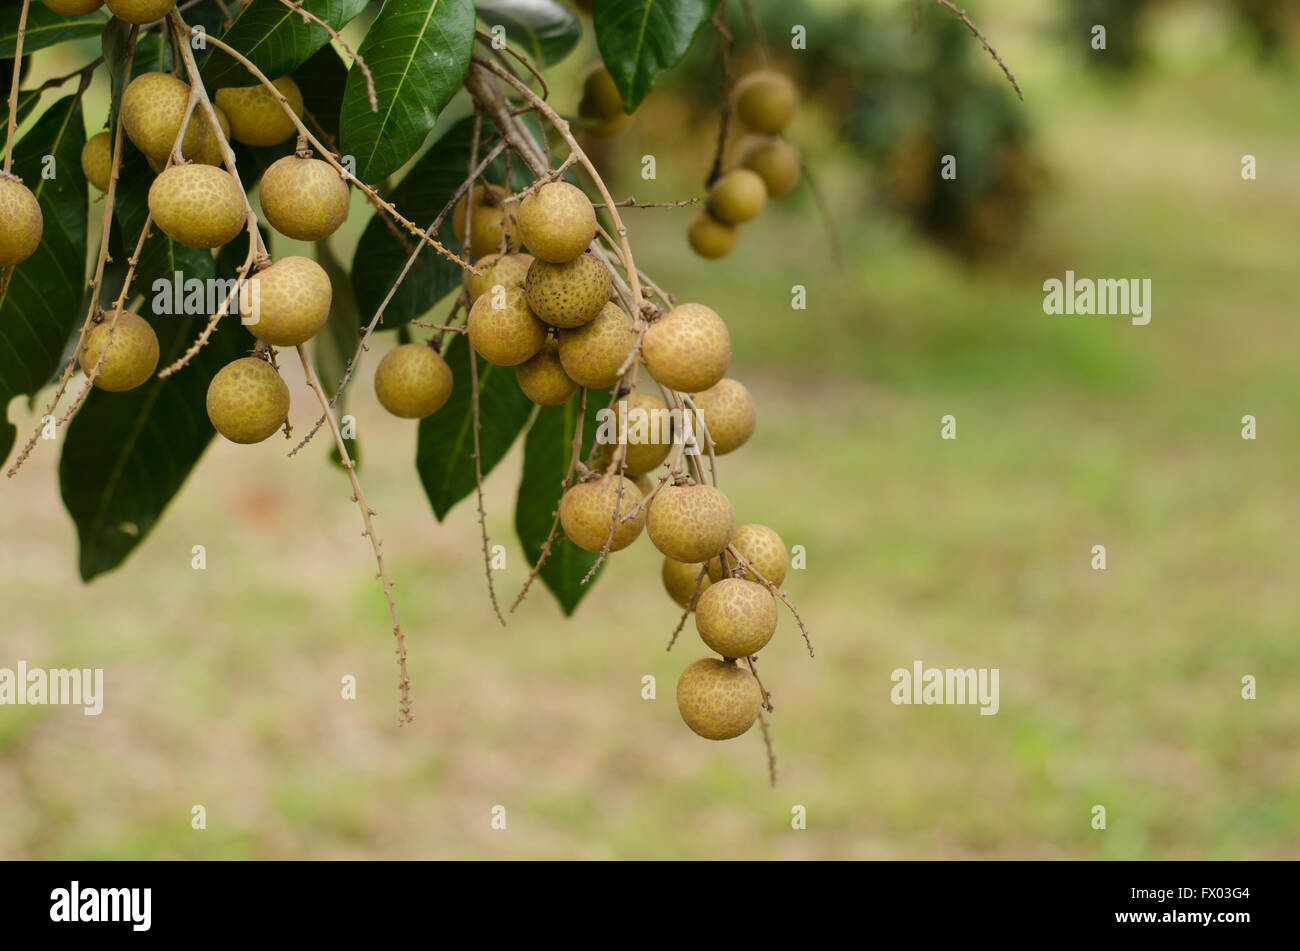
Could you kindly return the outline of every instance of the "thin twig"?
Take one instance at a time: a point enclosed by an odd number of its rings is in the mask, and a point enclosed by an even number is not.
[[[1012,86],[1020,100],[1024,101],[1024,95],[1017,81],[999,54],[992,46],[983,34],[969,18],[964,9],[960,9],[950,0],[935,0],[936,4],[946,8],[955,14],[958,18],[982,44],[985,49],[998,65]]]
[[[773,745],[770,735],[768,720],[761,710],[758,717],[767,754],[770,782],[770,786],[775,787],[777,783],[777,763]]]
[[[763,68],[767,68],[769,59],[767,45],[765,39],[757,21],[751,0],[742,0],[742,5],[751,36],[759,53],[760,62]]]
[[[11,85],[8,102],[9,112],[7,119],[7,135],[3,163],[3,173],[11,174],[12,157],[16,128],[18,92],[22,73],[22,55],[26,24],[30,0],[22,0],[18,23],[12,69]]]
[[[364,60],[328,22],[302,7],[300,3],[295,0],[280,0],[283,4],[292,10],[301,14],[304,23],[315,22],[327,31],[331,38],[339,44],[350,57],[365,79],[368,99],[372,113],[377,113],[379,109],[374,81],[370,69]]]
[[[810,656],[815,656],[809,633],[795,606],[784,592],[774,583],[762,575],[751,562],[746,559],[734,545],[729,544],[726,549],[727,553],[736,560],[738,569],[748,571],[774,595],[780,599],[792,613],[805,640]]]
[[[641,202],[632,197],[614,203],[614,207],[622,208],[627,207],[644,209],[645,208],[679,208],[696,204],[701,200],[699,195],[686,199],[664,202]],[[608,207],[604,202],[592,203],[593,208],[600,209]]]
[[[722,94],[717,144],[713,162],[705,183],[705,188],[710,188],[721,176],[731,110],[733,75],[731,56],[733,38],[726,24],[726,4],[724,0],[715,11],[710,20],[718,34],[721,42],[723,75]]]

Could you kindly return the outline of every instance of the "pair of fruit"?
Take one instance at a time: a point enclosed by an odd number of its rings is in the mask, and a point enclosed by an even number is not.
[[[128,23],[140,25],[151,23],[164,17],[174,8],[177,0],[107,0],[107,6],[114,16]],[[41,0],[53,12],[65,16],[83,16],[94,12],[104,5],[105,0]]]
[[[664,485],[646,507],[642,507],[643,492],[631,479],[607,472],[595,480],[577,484],[566,491],[560,501],[559,512],[561,525],[566,535],[576,546],[591,552],[600,552],[615,525],[609,548],[611,552],[622,550],[632,544],[645,529],[655,547],[673,561],[703,563],[721,553],[731,538],[734,526],[734,515],[730,502],[722,491],[711,485]],[[623,518],[635,511],[633,518]]]

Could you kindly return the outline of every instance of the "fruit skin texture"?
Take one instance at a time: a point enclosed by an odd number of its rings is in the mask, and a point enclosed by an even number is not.
[[[215,248],[224,245],[244,230],[246,222],[243,192],[233,177],[225,171],[211,166],[191,164],[170,167],[155,179],[148,192],[148,206],[155,222],[162,231],[178,242],[196,248]]]
[[[532,312],[526,301],[524,291],[518,288],[503,287],[500,297],[503,307],[494,306],[499,298],[495,290],[479,297],[471,307],[467,319],[468,335],[471,345],[485,359],[498,366],[516,366],[530,359],[540,351],[547,338],[547,328]]]
[[[194,162],[217,167],[223,166],[224,158],[220,143],[217,137],[211,133],[210,127],[205,121],[201,124],[205,134],[201,146],[193,157]],[[229,143],[231,136],[231,130],[229,121],[223,110],[214,105],[213,110],[221,130],[222,137]]]
[[[786,547],[779,534],[767,526],[755,522],[736,527],[730,542],[751,565],[768,580],[779,586],[786,576],[788,565],[788,555]],[[709,577],[716,583],[724,577],[722,555],[709,561]],[[737,567],[736,561],[728,554],[726,559],[728,572]],[[749,582],[758,580],[753,570],[747,569],[744,576]]]
[[[579,188],[566,182],[550,182],[519,203],[518,222],[522,240],[532,254],[538,259],[552,263],[564,263],[572,260],[588,248],[595,235],[597,221],[591,202]]]
[[[729,578],[715,583],[699,598],[695,613],[697,629],[706,646],[725,657],[738,658],[754,655],[769,642],[777,627],[778,615],[775,598],[763,585],[748,580]]]
[[[475,266],[481,271],[481,275],[469,274],[468,285],[471,302],[498,284],[508,287],[518,287],[523,285],[529,268],[535,259],[529,254],[519,253],[502,255],[495,252],[478,260]]]
[[[329,315],[332,296],[332,286],[328,275],[314,260],[300,256],[290,256],[281,259],[252,277],[249,299],[240,301],[241,316],[254,337],[274,346],[292,347],[310,340],[325,323]]]
[[[552,406],[564,403],[578,388],[578,384],[566,374],[558,357],[558,341],[548,339],[540,351],[534,356],[515,368],[518,384],[525,395],[533,402],[543,406]]]
[[[559,356],[566,373],[581,386],[592,388],[611,386],[619,379],[618,371],[635,345],[635,337],[630,319],[618,304],[610,302],[604,305],[594,320],[580,327],[559,330]]]
[[[281,235],[303,241],[318,241],[334,233],[347,217],[349,202],[349,188],[334,168],[322,160],[311,158],[303,159],[290,155],[276,161],[264,173],[259,190],[259,201],[266,219]]]
[[[725,224],[736,225],[752,220],[761,212],[767,201],[767,189],[763,180],[756,172],[742,167],[725,174],[711,188],[709,198],[709,211],[719,221]]]
[[[189,84],[169,74],[160,72],[147,72],[138,76],[129,83],[123,96],[121,114],[124,131],[133,144],[155,163],[165,163],[184,117],[190,92]],[[209,134],[206,122],[197,108],[192,114],[182,144],[182,155],[192,159],[200,150]]]
[[[643,339],[642,354],[647,368],[655,380],[667,387],[685,393],[699,393],[715,385],[724,377],[731,354],[729,335],[725,324],[715,311],[700,303],[685,303],[674,308],[651,324]]]
[[[109,132],[102,131],[86,141],[81,154],[81,165],[83,173],[89,182],[100,192],[107,192],[111,172],[111,146]]]
[[[737,114],[750,129],[756,132],[772,134],[781,132],[789,122],[798,107],[799,95],[794,83],[785,75],[769,70],[759,70],[746,75],[737,84],[735,93]]]
[[[31,256],[39,245],[43,232],[43,216],[38,200],[27,187],[17,180],[0,178],[0,263],[0,268],[18,265]]]
[[[677,683],[677,700],[679,712],[687,726],[699,736],[712,740],[723,740],[737,737],[748,731],[757,718],[761,704],[761,694],[756,680],[750,672],[735,663],[710,657],[695,661],[684,670]]]
[[[42,0],[45,6],[53,12],[63,16],[82,16],[93,12],[103,5],[104,0]]]
[[[176,5],[176,0],[107,0],[107,6],[114,16],[128,23],[139,25],[148,24],[165,16]]]
[[[600,427],[597,434],[598,440],[606,438],[617,440],[620,430],[627,429],[627,447],[624,465],[625,475],[634,476],[649,473],[663,463],[673,444],[670,424],[661,433],[661,425],[667,417],[655,411],[667,412],[667,406],[659,398],[647,393],[635,392],[621,400],[613,407],[614,415],[613,425]],[[601,443],[600,454],[607,464],[612,460],[618,445],[616,441]],[[621,421],[626,417],[626,427]]]
[[[755,429],[757,410],[752,396],[746,387],[737,380],[725,378],[708,389],[696,394],[693,400],[714,443],[714,452],[718,455],[725,455],[741,447],[752,435]],[[702,429],[696,426],[696,435],[702,444]]]
[[[628,479],[605,475],[597,481],[581,483],[570,488],[562,496],[559,507],[560,520],[566,536],[577,546],[589,552],[599,552],[608,536],[617,504],[619,519],[609,550],[613,552],[626,548],[639,536],[646,522],[646,513],[643,509],[625,523],[621,517],[630,514],[641,502],[643,497],[635,483]],[[618,497],[620,481],[622,485],[622,498]]]
[[[779,198],[789,193],[797,184],[801,176],[802,158],[798,149],[788,141],[778,136],[751,136],[742,139],[738,147],[737,160],[738,164],[757,173],[763,180],[770,198]]]
[[[213,100],[226,114],[231,125],[231,133],[235,140],[252,146],[272,146],[284,142],[297,132],[297,128],[284,112],[276,96],[260,83],[250,86],[218,89]],[[271,83],[283,95],[294,114],[301,118],[303,111],[303,97],[295,81],[290,76],[282,76]]]
[[[257,443],[274,434],[286,421],[289,409],[290,396],[288,387],[269,363],[255,356],[235,360],[222,368],[212,379],[206,394],[207,414],[215,429],[230,441],[241,444]]]
[[[697,579],[704,564],[682,563],[665,557],[662,565],[661,576],[665,589],[671,598],[682,608],[686,608],[695,592]],[[707,574],[700,583],[701,594],[713,584]]]
[[[536,260],[529,267],[525,283],[525,290],[528,303],[538,318],[556,328],[574,328],[591,322],[609,300],[611,288],[611,278],[605,265],[591,255],[583,253],[568,263],[558,264]]]
[[[704,563],[725,549],[733,534],[734,516],[731,504],[722,491],[710,485],[669,485],[664,486],[650,503],[646,523],[651,541],[661,553],[674,560],[689,563]]]
[[[107,352],[94,383],[97,388],[111,392],[120,392],[132,389],[146,382],[152,375],[158,363],[160,351],[156,333],[146,319],[128,311],[121,311],[110,340],[111,315],[105,315],[104,320],[93,325],[88,333],[78,354],[78,362],[82,370],[89,376],[107,345]]]
[[[694,214],[689,222],[687,234],[689,244],[697,255],[710,260],[722,258],[729,254],[734,248],[740,234],[735,227],[717,220],[704,208]]]
[[[449,366],[433,348],[423,344],[411,343],[396,347],[383,358],[376,370],[374,380],[375,391],[381,405],[389,412],[401,418],[416,419],[427,417],[442,407],[450,396],[453,385],[453,375]]]
[[[514,203],[502,204],[507,192],[503,187],[495,185],[477,186],[473,191],[474,205],[471,224],[470,252],[473,257],[481,257],[497,251],[501,240],[503,221],[505,221],[509,246],[516,247],[518,243],[518,228]],[[453,210],[453,229],[458,242],[464,239],[467,211],[467,196],[462,196]]]

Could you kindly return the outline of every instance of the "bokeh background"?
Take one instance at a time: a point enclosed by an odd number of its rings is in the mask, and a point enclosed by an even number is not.
[[[638,262],[665,287],[715,307],[732,327],[735,375],[757,395],[759,433],[720,469],[740,521],[767,522],[808,555],[784,585],[810,625],[818,655],[810,660],[787,614],[761,662],[773,698],[779,785],[769,788],[761,736],[710,744],[683,727],[672,700],[677,673],[705,651],[689,625],[671,654],[663,650],[679,613],[660,588],[658,554],[645,542],[617,556],[571,620],[539,587],[501,630],[487,602],[473,499],[436,524],[413,467],[415,428],[379,410],[368,377],[392,335],[371,353],[352,394],[364,465],[408,637],[416,722],[398,729],[392,635],[350,491],[323,438],[292,461],[274,441],[251,449],[217,440],[154,532],[118,572],[81,584],[73,527],[58,499],[55,447],[42,444],[0,503],[0,666],[104,667],[107,701],[98,719],[61,706],[0,708],[0,856],[7,858],[806,858],[1284,858],[1300,854],[1300,613],[1298,609],[1300,448],[1296,240],[1300,205],[1295,3],[972,1],[966,4],[1026,89],[1023,105],[972,37],[929,2],[854,2],[757,3],[775,58],[809,93],[790,135],[806,153],[831,216],[824,223],[807,187],[769,206],[725,261],[701,262],[684,244],[689,209],[627,212]],[[716,133],[717,45],[706,36],[679,75],[663,79],[621,139],[594,145],[616,193],[658,202],[701,193]],[[1065,273],[1154,280],[1153,322],[1044,316],[1041,283]],[[890,704],[890,671],[913,664],[1000,668],[1001,710]],[[509,552],[495,583],[507,604],[528,572],[511,523],[519,447],[486,482],[489,531]],[[555,103],[572,110],[591,39],[554,76]],[[307,390],[287,364],[298,428],[315,418]],[[791,21],[809,26],[809,53],[782,53]],[[941,185],[933,162],[947,151],[959,155],[959,183]],[[347,260],[365,219],[361,207],[334,246]],[[1110,24],[1108,53],[1088,49],[1090,24]],[[51,76],[78,65],[73,52],[37,64]],[[19,400],[7,412],[25,433],[36,419]],[[658,180],[639,179],[642,155],[658,157]],[[737,19],[738,56],[752,63],[753,45]],[[1258,157],[1259,180],[1241,180],[1244,154]],[[958,440],[938,438],[943,415],[956,416]],[[1107,546],[1108,570],[1090,570],[1094,544]],[[344,675],[358,678],[358,700],[339,699]],[[808,310],[790,309],[794,284],[807,287]],[[1258,440],[1240,438],[1244,414],[1258,418]],[[190,569],[193,545],[207,546],[207,570]],[[658,700],[640,699],[644,675],[658,678]],[[190,829],[193,805],[207,807],[207,830]],[[1258,700],[1240,698],[1244,675],[1258,678]],[[489,827],[496,804],[507,807],[507,831]],[[794,805],[807,807],[808,829],[791,830]],[[1090,827],[1093,805],[1106,806],[1107,829]],[[97,83],[87,114],[107,101]]]

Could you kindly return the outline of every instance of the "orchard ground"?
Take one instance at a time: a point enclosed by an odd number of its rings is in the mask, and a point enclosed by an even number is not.
[[[975,271],[925,247],[880,213],[838,222],[850,268],[835,274],[805,190],[771,205],[724,262],[701,262],[684,249],[688,210],[627,212],[638,261],[666,288],[717,307],[733,329],[733,370],[759,401],[758,434],[720,468],[739,521],[765,521],[808,552],[808,569],[786,579],[819,649],[811,661],[787,613],[759,666],[773,697],[781,784],[769,790],[760,735],[710,744],[683,727],[672,699],[677,673],[705,651],[689,623],[673,653],[662,650],[679,613],[659,586],[659,557],[647,540],[618,555],[569,622],[539,586],[502,631],[487,603],[472,499],[437,525],[412,467],[416,426],[381,412],[369,383],[381,352],[370,355],[348,405],[359,421],[365,490],[375,507],[409,642],[416,722],[396,729],[396,667],[373,563],[326,438],[292,461],[278,439],[250,449],[217,440],[157,529],[120,571],[83,586],[75,573],[75,533],[57,498],[57,449],[42,443],[0,505],[0,601],[6,608],[0,663],[106,668],[104,714],[94,719],[71,707],[5,707],[0,715],[0,855],[7,858],[242,857],[861,857],[1283,858],[1300,851],[1300,767],[1290,752],[1300,724],[1300,701],[1284,673],[1300,665],[1297,598],[1300,438],[1293,242],[1300,208],[1293,123],[1300,92],[1287,75],[1260,73],[1227,53],[1191,58],[1195,24],[1181,24],[1146,78],[1113,90],[1081,80],[1024,2],[984,24],[1026,88],[1051,176],[1030,233],[1017,252]],[[1081,274],[1154,279],[1154,321],[1044,316],[1041,283],[1068,267]],[[639,155],[664,146],[647,124],[674,108],[653,98],[611,155],[615,194],[656,201],[699,191],[712,129],[699,129],[699,158],[661,157],[658,183],[636,180]],[[1001,710],[891,705],[889,672],[919,659],[927,666],[1000,668]],[[510,554],[496,587],[507,606],[527,572],[511,523],[518,449],[487,480],[490,533]],[[867,184],[808,115],[791,137],[807,145],[837,208],[865,207]],[[294,360],[283,360],[298,434],[315,416]],[[1242,154],[1259,156],[1260,181],[1240,181]],[[790,311],[792,284],[808,286],[809,310]],[[25,434],[35,420],[21,400],[8,410]],[[1242,415],[1259,419],[1258,441],[1240,439]],[[339,699],[342,676],[358,678],[359,700]],[[1259,700],[1240,699],[1242,676],[1259,678]],[[958,440],[938,438],[943,415],[957,417]],[[1090,570],[1094,544],[1107,546],[1108,570]],[[658,700],[639,698],[644,675],[658,677]],[[790,829],[793,805],[808,808],[807,831]],[[207,807],[207,830],[189,828],[193,805]],[[190,569],[193,545],[206,545],[207,570]],[[489,827],[495,804],[507,807],[508,830]],[[1095,804],[1107,808],[1106,831],[1089,826]]]

